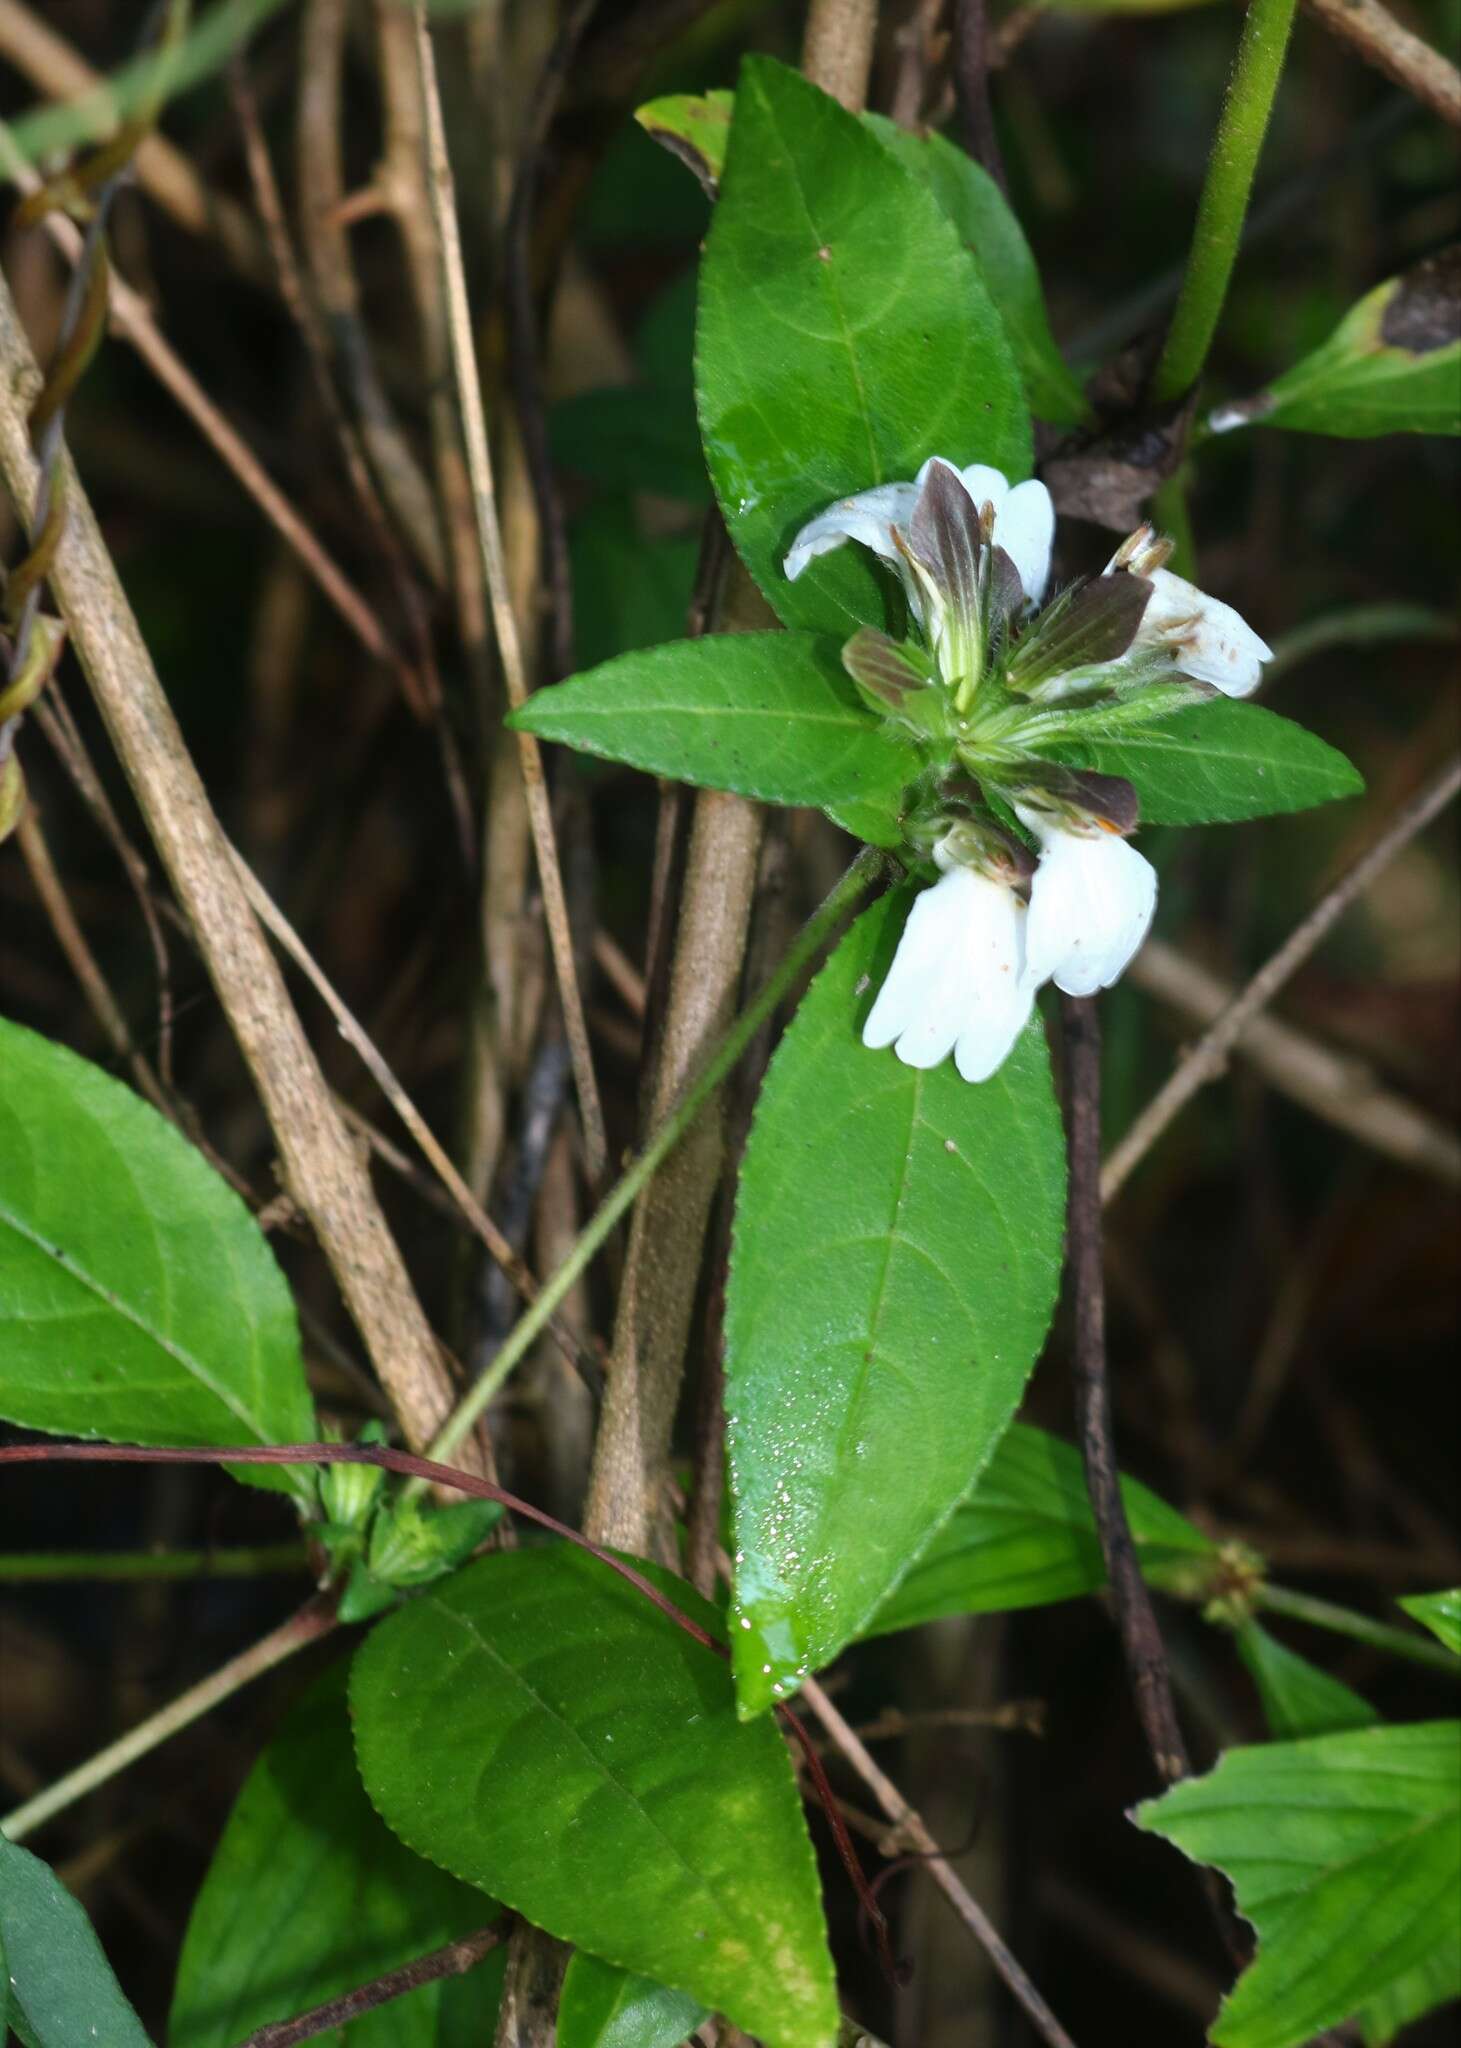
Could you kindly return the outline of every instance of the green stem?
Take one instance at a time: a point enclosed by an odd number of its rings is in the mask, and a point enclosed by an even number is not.
[[[1254,1588],[1252,1597],[1257,1608],[1311,1624],[1448,1674],[1454,1679],[1461,1678],[1461,1661],[1439,1643],[1421,1634],[1390,1626],[1328,1601],[1265,1582]]]
[[[425,1455],[445,1463],[539,1336],[558,1307],[633,1201],[697,1118],[705,1104],[732,1069],[755,1034],[845,914],[871,884],[884,857],[875,849],[865,847],[799,934],[761,990],[728,1031],[682,1099],[603,1202],[566,1257],[509,1334],[500,1351],[444,1425]],[[407,1497],[419,1491],[422,1483],[413,1479],[403,1491]]]
[[[1197,581],[1197,563],[1188,492],[1189,474],[1188,465],[1184,463],[1160,485],[1151,502],[1151,518],[1158,532],[1170,538],[1174,546],[1168,565],[1172,572],[1193,582]]]
[[[91,1758],[0,1819],[0,1831],[10,1842],[20,1841],[39,1826],[137,1761],[247,1684],[337,1627],[331,1599],[317,1594],[276,1629]]]
[[[1185,397],[1201,373],[1227,292],[1249,200],[1254,172],[1272,108],[1297,0],[1250,0],[1236,62],[1212,146],[1180,295],[1153,382],[1153,398],[1159,405]]]
[[[188,1550],[164,1552],[69,1551],[30,1553],[0,1553],[0,1583],[31,1583],[69,1581],[174,1580],[209,1577],[238,1578],[310,1570],[309,1553],[301,1542],[285,1542],[273,1545],[217,1550]]]

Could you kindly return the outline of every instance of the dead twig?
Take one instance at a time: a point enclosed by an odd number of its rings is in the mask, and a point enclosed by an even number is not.
[[[329,339],[298,264],[246,60],[240,50],[229,64],[229,90],[243,139],[251,185],[285,305],[299,333],[322,408],[338,440],[346,474],[389,575],[411,635],[415,662],[400,673],[404,695],[418,718],[438,720],[445,745],[451,746],[441,719],[443,693],[433,654],[427,605],[413,577],[370,470],[360,435],[344,410],[331,375]],[[470,817],[459,763],[448,763],[456,769],[449,782],[466,842],[470,846]],[[443,574],[439,547],[434,572],[439,581]]]
[[[1201,1087],[1224,1073],[1231,1053],[1252,1022],[1310,956],[1345,909],[1461,789],[1461,755],[1449,760],[1402,809],[1386,831],[1328,892],[1196,1044],[1181,1059],[1171,1076],[1107,1159],[1101,1174],[1101,1200],[1110,1202],[1163,1132]]]
[[[1304,0],[1311,13],[1335,36],[1350,45],[1364,60],[1393,80],[1452,127],[1461,127],[1461,69],[1402,24],[1377,0]]]
[[[1160,1779],[1169,1784],[1189,1774],[1190,1764],[1177,1717],[1164,1647],[1129,1525],[1120,1488],[1106,1361],[1104,1255],[1101,1218],[1100,1147],[1100,1024],[1096,998],[1066,998],[1061,1003],[1066,1078],[1069,1165],[1068,1258],[1075,1313],[1075,1372],[1080,1445],[1090,1500],[1140,1723]]]
[[[447,306],[451,357],[473,494],[477,539],[508,696],[514,707],[526,702],[528,692],[521,640],[508,586],[480,380],[478,374],[457,215],[427,9],[417,0],[415,15],[432,204]],[[551,945],[572,1062],[591,1180],[601,1183],[608,1165],[607,1135],[593,1066],[540,748],[533,734],[516,735]]]
[[[607,1386],[590,1481],[587,1525],[604,1539],[636,1551],[672,1555],[665,1496],[670,1441],[705,1234],[724,1155],[723,1112],[717,1097],[644,1192],[634,1210],[616,1318]],[[741,978],[763,831],[761,808],[737,796],[706,791],[696,796],[664,1023],[646,1113],[648,1128],[662,1124],[733,1015]],[[718,620],[724,630],[771,624],[768,608],[738,566],[731,570],[735,595]]]
[[[17,825],[17,843],[40,902],[91,1011],[118,1060],[126,1063],[140,1092],[163,1114],[171,1116],[171,1105],[156,1074],[135,1043],[125,1017],[73,911],[65,886],[52,860],[37,810],[30,804]]]
[[[574,667],[573,603],[566,519],[549,446],[546,407],[540,370],[532,244],[534,217],[543,153],[574,57],[599,0],[576,0],[565,14],[536,85],[524,131],[504,237],[504,278],[508,317],[509,370],[522,438],[542,529],[549,599],[552,681],[568,675]]]
[[[35,706],[32,714],[59,762],[116,854],[139,907],[155,964],[158,1008],[157,1038],[159,1079],[164,1089],[171,1089],[173,1014],[174,1010],[170,960],[160,917],[152,896],[151,879],[146,861],[129,838],[105,790],[59,687],[54,680],[46,696]]]
[[[1330,1124],[1391,1159],[1450,1184],[1461,1184],[1461,1142],[1440,1122],[1403,1097],[1383,1087],[1368,1062],[1330,1046],[1262,1012],[1253,1016],[1243,1027],[1232,1048],[1268,1082]],[[1215,1023],[1240,993],[1234,985],[1162,941],[1148,940],[1127,971],[1128,980],[1205,1026]]]
[[[136,178],[143,191],[178,225],[201,238],[215,235],[230,261],[254,283],[269,283],[267,256],[245,211],[231,199],[208,189],[186,156],[155,131],[142,137],[134,156]],[[83,98],[106,85],[106,80],[58,32],[19,0],[0,0],[0,55],[53,102]]]
[[[919,1857],[961,1920],[970,1931],[1042,2040],[1052,2048],[1074,2048],[1073,2042],[976,1901],[956,1875],[923,1820],[876,1761],[815,1679],[803,1684],[802,1697],[835,1746],[871,1791],[884,1814]]]
[[[385,1224],[364,1168],[333,1108],[327,1087],[242,888],[232,858],[74,468],[62,458],[68,515],[49,579],[92,691],[180,903],[187,914],[281,1150],[290,1190],[310,1220],[409,1440],[428,1442],[451,1406],[451,1388],[401,1256]],[[39,475],[28,432],[28,405],[41,382],[7,287],[0,283],[0,467],[17,508],[28,518]]]
[[[237,2048],[288,2048],[330,2032],[428,1984],[467,1974],[506,1939],[512,1918],[506,1914],[490,1925],[461,1937],[287,2021],[271,2022],[251,2033]]]
[[[374,1042],[340,996],[287,917],[235,849],[230,849],[240,883],[252,908],[286,954],[299,967],[329,1008],[341,1036],[350,1044],[427,1159],[453,1203],[523,1300],[532,1302],[540,1292],[538,1283],[514,1248],[482,1208]],[[547,1326],[570,1361],[595,1384],[598,1370],[573,1332],[555,1315]]]
[[[877,31],[879,7],[876,0],[810,0],[802,48],[802,69],[807,78],[852,111],[859,112],[865,106]]]
[[[378,373],[363,319],[349,241],[343,156],[344,64],[349,7],[346,0],[309,0],[302,14],[296,125],[296,151],[301,239],[311,279],[340,371],[354,403],[359,430],[380,488],[418,562],[438,587],[446,581],[440,528],[431,491],[403,432]]]
[[[954,65],[966,144],[971,154],[1007,193],[1008,184],[995,126],[989,91],[989,73],[991,66],[990,35],[987,0],[955,0]]]
[[[400,659],[377,617],[161,333],[140,295],[114,275],[111,280],[109,314],[113,328],[132,344],[151,371],[189,417],[294,553],[366,650],[387,665],[399,670]],[[0,166],[25,194],[38,189],[40,180],[18,155],[7,133],[0,126]],[[67,260],[75,265],[82,250],[82,234],[66,216],[51,213],[43,224]]]

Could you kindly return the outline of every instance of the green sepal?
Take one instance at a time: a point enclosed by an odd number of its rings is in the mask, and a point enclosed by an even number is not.
[[[380,1510],[372,1527],[366,1563],[372,1577],[386,1586],[399,1588],[424,1586],[461,1565],[499,1522],[504,1511],[498,1502],[470,1500],[434,1509],[410,1500]]]

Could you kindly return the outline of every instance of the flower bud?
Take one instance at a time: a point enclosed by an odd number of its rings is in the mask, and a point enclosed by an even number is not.
[[[320,1481],[320,1501],[326,1520],[345,1529],[362,1530],[373,1511],[385,1478],[384,1472],[376,1466],[341,1463],[324,1466]],[[379,1444],[385,1441],[385,1430],[379,1422],[371,1422],[364,1427],[359,1438],[360,1444]]]
[[[498,1503],[471,1501],[431,1511],[411,1501],[379,1514],[372,1529],[367,1565],[371,1577],[387,1585],[401,1587],[426,1584],[455,1568],[475,1549],[501,1517],[502,1509]]]
[[[1140,804],[1135,788],[1125,778],[1051,764],[1042,769],[1038,777],[1016,793],[1015,803],[1059,824],[1062,829],[1088,832],[1096,828],[1123,839],[1136,830],[1140,820]]]

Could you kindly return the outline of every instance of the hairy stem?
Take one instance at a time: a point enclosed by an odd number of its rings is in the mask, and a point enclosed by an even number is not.
[[[854,903],[872,883],[882,857],[866,848],[804,927],[775,972],[705,1061],[695,1080],[584,1229],[571,1252],[509,1334],[497,1356],[441,1430],[431,1448],[431,1456],[442,1461],[450,1455],[545,1328],[552,1315],[636,1197],[683,1138],[759,1028]]]
[[[239,1578],[310,1570],[308,1548],[298,1541],[218,1550],[139,1551],[77,1551],[0,1553],[0,1584],[36,1583]]]
[[[1299,1592],[1264,1582],[1253,1588],[1253,1603],[1264,1611],[1281,1615],[1351,1638],[1385,1653],[1399,1656],[1461,1680],[1461,1661],[1439,1642],[1415,1631],[1389,1626],[1348,1608]]]
[[[1183,398],[1201,374],[1225,298],[1249,201],[1255,168],[1270,116],[1295,11],[1296,0],[1251,0],[1244,24],[1237,57],[1211,149],[1185,274],[1174,315],[1154,377],[1152,395],[1159,405]]]
[[[19,1841],[45,1822],[198,1719],[253,1680],[336,1628],[333,1597],[314,1596],[276,1629],[82,1764],[0,1819],[0,1830],[10,1841]]]

